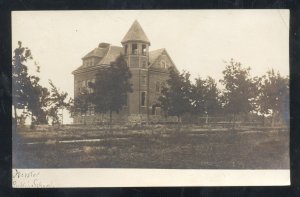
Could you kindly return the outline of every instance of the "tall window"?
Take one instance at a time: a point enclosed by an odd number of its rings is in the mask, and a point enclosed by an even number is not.
[[[127,55],[128,51],[128,45],[126,43],[125,48],[125,55]]]
[[[146,55],[146,52],[147,48],[146,50],[146,45],[142,45],[142,55]]]
[[[137,44],[132,44],[132,54],[138,54]]]
[[[86,81],[82,81],[82,87],[84,87],[85,89],[86,85]]]
[[[142,76],[141,79],[141,85],[147,85],[147,80],[146,76]]]
[[[90,87],[89,86],[90,80],[87,80],[86,83],[86,88],[89,93],[90,93]]]
[[[146,104],[146,92],[142,92],[141,95],[141,106],[145,106]]]

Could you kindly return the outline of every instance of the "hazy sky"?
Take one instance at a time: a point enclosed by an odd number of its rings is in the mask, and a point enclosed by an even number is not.
[[[73,98],[73,77],[71,72],[81,65],[81,58],[101,42],[107,42],[121,47],[121,41],[136,18],[140,23],[151,43],[150,50],[166,48],[179,70],[188,70],[194,78],[198,76],[205,77],[209,75],[218,80],[222,77],[222,71],[225,67],[223,60],[229,60],[233,58],[239,61],[244,65],[252,68],[252,75],[263,75],[270,67],[280,71],[284,75],[288,75],[289,71],[289,10],[190,10],[126,11],[20,11],[12,12],[12,45],[13,49],[17,47],[17,41],[22,41],[23,45],[31,49],[35,60],[41,67],[40,77],[45,86],[50,78],[60,89],[68,92]]]

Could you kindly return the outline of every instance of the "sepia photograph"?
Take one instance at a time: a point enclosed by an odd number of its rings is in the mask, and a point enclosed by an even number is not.
[[[141,181],[143,186],[152,186],[155,177],[164,176],[184,177],[174,184],[168,180],[161,179],[161,185],[177,186],[181,185],[247,185],[247,181],[252,181],[249,185],[289,185],[290,147],[289,55],[289,10],[274,9],[272,10],[140,10],[40,11],[12,11],[12,110],[13,118],[12,161],[13,187],[106,186],[115,186],[113,180],[124,181],[116,186],[135,186]],[[95,181],[89,185],[70,182],[71,176],[83,177],[76,181],[84,181],[90,172],[106,180],[108,184],[99,184]],[[45,173],[53,179],[47,182]],[[26,184],[29,177],[33,184]],[[64,182],[63,177],[70,181]],[[197,177],[202,179],[197,183]],[[227,177],[226,173],[233,173]],[[110,177],[111,181],[103,177]]]

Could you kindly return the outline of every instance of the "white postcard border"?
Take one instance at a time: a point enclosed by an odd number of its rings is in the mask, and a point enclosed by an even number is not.
[[[182,186],[285,186],[290,185],[290,170],[207,170],[179,169],[114,169],[110,168],[92,169],[88,168],[80,169],[12,169],[12,186],[15,188],[58,188],[62,187],[66,188],[79,187],[162,187],[167,186],[171,187]]]

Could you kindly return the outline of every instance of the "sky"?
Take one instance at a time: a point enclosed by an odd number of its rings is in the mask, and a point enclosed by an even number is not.
[[[31,49],[34,59],[40,67],[40,76],[42,85],[49,87],[47,80],[51,79],[55,85],[73,97],[73,76],[71,72],[81,65],[83,56],[98,46],[99,42],[107,42],[121,47],[121,41],[134,21],[138,20],[151,43],[150,50],[165,48],[180,71],[184,70],[190,72],[192,78],[210,76],[217,80],[222,79],[222,72],[225,67],[224,61],[228,61],[232,58],[240,62],[246,67],[251,67],[251,76],[261,76],[268,70],[272,68],[285,76],[289,76],[289,10],[135,10],[105,10],[100,11],[12,11],[12,49],[17,48],[18,41],[22,41],[23,46]],[[28,63],[30,73],[35,74],[35,68],[32,63]]]

